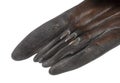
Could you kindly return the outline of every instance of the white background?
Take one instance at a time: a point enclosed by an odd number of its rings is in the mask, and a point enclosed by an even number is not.
[[[48,73],[48,69],[43,68],[40,63],[34,63],[32,59],[34,58],[32,57],[29,59],[22,61],[18,62],[11,59],[11,53],[18,43],[30,32],[40,25],[65,11],[78,4],[83,0],[76,0],[0,0],[0,83],[49,83],[98,83],[120,83],[120,46],[119,46],[105,54],[105,55],[81,68],[75,70],[70,72],[55,76],[49,75]]]

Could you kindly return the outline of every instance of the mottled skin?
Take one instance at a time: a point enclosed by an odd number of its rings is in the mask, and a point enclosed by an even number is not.
[[[36,29],[29,34],[15,49],[12,54],[12,58],[15,60],[22,60],[26,59],[30,57],[34,54],[38,54],[34,57],[34,61],[37,62],[41,63],[45,67],[51,67],[49,71],[51,75],[52,74],[55,75],[78,68],[99,57],[108,51],[117,46],[120,44],[120,7],[118,3],[120,3],[120,1],[118,0],[108,2],[108,0],[101,2],[103,1],[93,0],[87,0],[85,1],[73,8],[65,12],[59,16],[49,21]],[[113,2],[117,1],[117,3]]]

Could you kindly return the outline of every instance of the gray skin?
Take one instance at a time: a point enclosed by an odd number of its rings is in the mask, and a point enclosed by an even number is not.
[[[17,61],[24,60],[30,57],[35,54],[37,55],[34,58],[34,62],[38,62],[43,64],[41,65],[44,67],[50,67],[49,72],[50,74],[55,75],[72,70],[73,70],[82,66],[92,61],[120,44],[120,8],[119,4],[113,3],[115,2],[110,3],[106,1],[101,2],[96,0],[87,0],[82,2],[82,3],[67,11],[55,18],[49,21],[36,29],[29,34],[21,42],[15,49],[12,54],[12,58]]]

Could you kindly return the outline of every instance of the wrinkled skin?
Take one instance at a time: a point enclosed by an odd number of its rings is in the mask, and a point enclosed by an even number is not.
[[[115,4],[104,3],[100,3],[88,0],[83,2],[77,6],[69,10],[57,17],[49,21],[36,29],[29,34],[15,49],[12,54],[12,58],[15,60],[23,60],[28,58],[35,54],[38,54],[34,57],[34,61],[37,62],[42,63],[43,67],[50,67],[49,73],[54,75],[69,71],[80,67],[99,57],[108,51],[117,46],[120,44],[120,6]]]

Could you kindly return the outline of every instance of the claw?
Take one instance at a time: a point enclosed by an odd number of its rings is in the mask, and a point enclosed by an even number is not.
[[[47,59],[51,57],[58,51],[66,46],[65,46],[68,45],[70,41],[74,40],[81,33],[80,30],[76,30],[74,32],[72,31],[71,32],[73,32],[73,33],[66,35],[67,37],[65,37],[64,39],[57,43],[56,43],[56,45],[54,45],[53,47],[52,46],[50,50],[46,51],[46,53],[43,56],[42,58],[44,58],[42,60],[44,59],[46,60]],[[66,31],[63,34],[66,34]],[[41,58],[39,62],[41,62]],[[68,32],[68,29],[67,32]],[[62,36],[63,37],[63,35]],[[75,28],[74,28],[75,29]],[[70,32],[70,31],[69,31]],[[60,37],[61,38],[61,37]]]
[[[70,34],[72,32],[70,30],[66,30],[61,36],[60,39],[62,39]]]
[[[77,29],[76,31],[75,31],[66,38],[65,41],[66,42],[71,41],[69,40],[76,38],[79,34],[83,33],[81,31]]]

